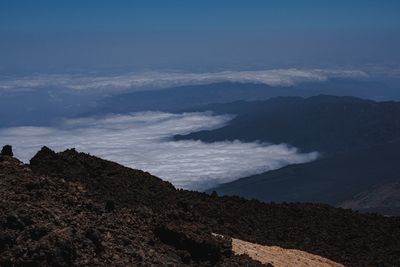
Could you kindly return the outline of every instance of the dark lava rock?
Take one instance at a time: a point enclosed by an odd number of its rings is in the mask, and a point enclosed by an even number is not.
[[[95,252],[98,253],[102,251],[103,249],[103,247],[101,243],[101,236],[100,232],[95,229],[92,229],[92,228],[86,231],[86,237],[90,240],[91,240],[95,247]]]
[[[224,257],[232,256],[231,241],[224,239],[215,237],[209,234],[196,230],[197,226],[195,225],[186,226],[180,225],[164,225],[156,228],[155,232],[157,237],[163,242],[176,248],[177,249],[186,251],[190,254],[184,254],[183,260],[187,262],[190,258],[198,262],[207,262],[212,265],[214,265]]]
[[[73,262],[75,256],[75,252],[72,246],[72,245],[65,241],[59,241],[55,246],[53,250],[48,254],[48,258],[47,261],[48,265],[56,267],[63,267],[70,266],[74,263]]]
[[[10,247],[13,245],[14,241],[14,240],[11,236],[4,233],[0,233],[0,252],[4,250],[7,246]],[[1,264],[0,266],[2,266]]]
[[[25,226],[23,222],[19,217],[19,216],[12,214],[13,215],[9,215],[6,217],[6,221],[7,222],[3,223],[3,227],[6,228],[11,229],[22,230]]]
[[[43,227],[38,227],[36,228],[32,228],[29,232],[32,239],[36,241],[40,240],[40,239],[48,233],[48,229],[47,229]]]
[[[177,192],[172,185],[142,171],[132,170],[111,162],[106,161],[72,150],[65,151],[66,160],[60,160],[59,155],[44,147],[31,162],[30,169],[13,158],[5,158],[0,163],[1,184],[0,189],[0,243],[0,266],[214,266],[262,266],[258,263],[245,256],[235,256],[230,253],[225,253],[226,247],[215,241],[210,232],[197,222],[192,222],[182,230],[174,229],[174,233],[181,233],[185,243],[191,246],[186,250],[177,244],[163,240],[156,233],[156,228],[167,223],[173,203],[164,202]],[[182,213],[178,208],[176,215],[178,219]],[[194,250],[200,247],[199,254]]]
[[[106,200],[105,209],[108,213],[109,212],[113,211],[115,209],[115,205],[114,201],[110,200],[108,200],[107,202]]]
[[[245,255],[239,256],[232,254],[229,238],[219,239],[211,234],[215,233],[264,245],[273,245],[302,250],[325,257],[348,266],[397,266],[400,261],[400,217],[389,218],[373,214],[361,214],[320,204],[269,204],[237,197],[228,197],[175,189],[171,184],[140,170],[135,170],[70,149],[57,154],[44,146],[32,159],[29,166],[22,165],[15,158],[5,157],[0,161],[0,243],[0,266],[22,266],[26,264],[43,266],[262,266]]]
[[[3,147],[1,151],[1,155],[4,156],[11,156],[12,158],[13,154],[12,147],[11,145],[7,145],[3,146]]]

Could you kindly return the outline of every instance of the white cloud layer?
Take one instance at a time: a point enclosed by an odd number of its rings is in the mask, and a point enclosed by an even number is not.
[[[314,160],[318,157],[318,153],[299,154],[297,150],[284,144],[274,145],[257,143],[227,142],[206,143],[199,141],[171,141],[171,136],[175,134],[184,134],[203,129],[213,129],[225,125],[233,117],[226,115],[220,115],[216,116],[209,113],[191,113],[177,114],[154,112],[143,112],[126,115],[116,115],[99,118],[84,118],[65,121],[62,125],[56,128],[48,127],[19,127],[0,129],[0,143],[13,145],[15,155],[26,163],[44,144],[57,151],[74,147],[80,151],[87,152],[100,157],[117,162],[130,167],[144,170],[171,182],[177,187],[201,190],[223,182],[228,182],[238,178],[278,168],[289,164],[306,162]]]
[[[86,90],[114,91],[137,90],[155,89],[166,88],[175,86],[207,84],[211,83],[222,82],[258,83],[273,86],[289,86],[297,84],[301,82],[324,81],[330,78],[339,77],[350,77],[354,78],[367,77],[365,72],[357,70],[331,70],[313,69],[309,70],[299,69],[271,69],[273,70],[250,71],[234,71],[212,72],[199,73],[177,72],[152,72],[130,73],[109,75],[57,74],[46,74],[29,76],[21,78],[2,78],[0,84],[0,90],[11,91],[15,91],[34,90],[42,88],[64,88],[81,91]]]

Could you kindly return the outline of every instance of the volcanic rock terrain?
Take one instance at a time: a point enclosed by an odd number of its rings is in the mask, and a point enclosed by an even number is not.
[[[220,197],[216,195],[176,189],[170,184],[146,172],[132,169],[72,149],[57,153],[44,146],[31,160],[29,164],[25,164],[14,158],[8,149],[0,157],[0,266],[203,266],[262,266],[261,262],[253,260],[245,254],[237,255],[233,253],[231,238],[238,239],[258,244],[300,250],[323,257],[346,266],[397,266],[400,262],[400,217],[385,217],[374,214],[359,214],[352,211],[319,204],[275,204],[243,199],[238,197]]]

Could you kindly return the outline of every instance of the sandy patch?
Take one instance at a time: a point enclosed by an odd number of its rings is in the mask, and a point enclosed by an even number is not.
[[[249,242],[244,241],[239,239],[232,238],[232,249],[235,254],[239,255],[246,254],[253,259],[259,261],[264,264],[270,263],[275,267],[294,267],[292,266],[301,267],[344,267],[344,265],[335,262],[323,257],[309,253],[300,250],[292,249],[285,249],[280,247],[274,246],[265,246]]]

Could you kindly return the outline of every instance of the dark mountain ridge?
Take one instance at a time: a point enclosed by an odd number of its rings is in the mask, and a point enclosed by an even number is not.
[[[341,153],[308,163],[291,165],[275,170],[239,179],[229,183],[222,184],[215,188],[209,190],[209,192],[216,191],[222,195],[237,195],[248,198],[254,198],[268,202],[272,201],[279,202],[285,201],[292,202],[312,202],[327,203],[333,205],[338,206],[343,202],[349,200],[361,192],[367,191],[373,187],[395,182],[400,180],[399,174],[400,170],[399,158],[400,154],[400,141],[393,141],[385,144],[373,146],[365,149],[358,149],[345,153]]]
[[[149,90],[132,92],[124,92],[113,95],[98,102],[98,106],[95,110],[91,110],[92,114],[104,113],[123,113],[147,110],[153,110],[173,112],[177,112],[198,106],[214,103],[227,103],[242,100],[246,101],[265,100],[275,97],[284,96],[292,96],[309,97],[324,94],[339,96],[353,96],[368,99],[383,100],[400,99],[400,95],[397,89],[380,82],[365,80],[360,80],[345,78],[332,78],[322,82],[303,82],[295,85],[287,86],[272,86],[265,84],[256,83],[224,82],[195,85],[186,85],[162,89]]]
[[[132,169],[73,150],[56,153],[44,147],[31,161],[28,166],[7,155],[0,156],[0,211],[0,244],[0,261],[3,266],[24,265],[36,266],[43,265],[63,266],[74,265],[145,265],[246,266],[254,266],[260,264],[244,256],[236,256],[232,254],[229,240],[216,237],[210,233],[216,233],[261,244],[295,248],[326,257],[349,266],[393,266],[400,262],[398,250],[400,246],[400,218],[388,218],[374,214],[362,215],[349,210],[340,209],[320,204],[267,204],[255,200],[251,201],[236,197],[221,197],[183,190],[176,190],[172,185],[144,172]]]
[[[386,102],[378,102],[351,97],[340,97],[323,95],[306,98],[296,97],[280,97],[262,101],[249,102],[241,101],[225,104],[204,106],[194,110],[199,111],[209,110],[219,113],[238,115],[229,124],[221,128],[213,130],[206,130],[188,134],[175,136],[176,140],[194,139],[209,142],[228,140],[257,141],[276,143],[286,143],[299,148],[303,151],[318,151],[324,154],[331,154],[348,151],[359,148],[366,148],[372,145],[380,144],[400,138],[400,103],[392,101]]]
[[[42,88],[30,90],[26,87],[22,90],[0,91],[0,127],[27,126],[45,126],[57,124],[60,119],[115,113],[124,114],[134,112],[151,110],[169,112],[178,112],[198,106],[213,103],[227,103],[240,100],[252,101],[257,100],[265,100],[273,97],[284,96],[295,96],[308,97],[323,94],[342,96],[347,95],[376,100],[400,100],[400,94],[395,86],[376,81],[339,78],[334,78],[321,82],[305,82],[291,86],[270,86],[265,84],[224,82],[198,85],[186,85],[160,89],[146,88],[135,92],[133,87],[123,92],[118,91],[74,90],[62,87],[46,86]]]
[[[400,214],[396,199],[400,197],[395,189],[391,190],[392,201],[384,195],[376,196],[381,190],[376,191],[372,188],[384,186],[387,182],[386,189],[391,183],[399,181],[400,135],[400,103],[391,101],[387,102],[378,102],[351,97],[341,97],[321,95],[309,98],[293,97],[281,97],[263,101],[240,101],[227,104],[213,105],[198,108],[197,110],[211,110],[219,114],[238,114],[228,125],[219,129],[176,136],[176,140],[193,139],[209,142],[227,140],[258,141],[276,143],[287,143],[307,152],[316,150],[321,153],[322,157],[313,162],[288,166],[283,168],[244,178],[209,189],[209,193],[214,190],[223,195],[237,195],[248,198],[254,198],[264,201],[292,201],[325,203],[340,206],[342,202],[350,201],[359,194],[374,194],[374,201],[366,206],[359,201],[353,201],[352,208],[368,211],[377,211],[386,214]]]

